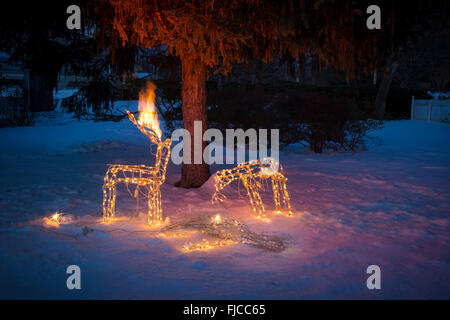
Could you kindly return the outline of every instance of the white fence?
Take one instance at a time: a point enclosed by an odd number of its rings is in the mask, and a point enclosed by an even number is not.
[[[411,120],[441,121],[450,121],[450,100],[416,100],[413,96],[411,106]]]

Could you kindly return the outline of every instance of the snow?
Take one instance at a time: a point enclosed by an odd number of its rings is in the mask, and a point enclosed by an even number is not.
[[[72,96],[78,92],[80,90],[77,88],[73,89],[62,89],[58,90],[54,89],[53,92],[53,98],[57,100],[62,99],[64,99]]]
[[[101,298],[192,299],[328,299],[450,298],[450,235],[449,231],[450,195],[450,128],[449,124],[414,121],[393,121],[386,124],[385,128],[373,134],[369,150],[355,154],[345,153],[314,154],[299,146],[292,146],[280,153],[280,160],[285,169],[295,214],[292,218],[270,214],[270,223],[254,218],[247,198],[230,189],[227,194],[232,198],[219,205],[212,205],[209,201],[214,186],[212,179],[199,189],[179,189],[174,186],[180,175],[180,167],[170,163],[166,183],[162,186],[163,214],[173,222],[190,217],[219,213],[246,223],[252,230],[279,236],[286,240],[288,248],[280,253],[269,252],[241,244],[207,251],[184,253],[179,249],[189,238],[170,239],[158,236],[158,230],[145,225],[144,208],[136,213],[136,203],[123,188],[118,195],[118,222],[110,224],[101,224],[103,177],[108,163],[152,164],[148,140],[127,119],[119,123],[107,122],[75,121],[63,115],[41,119],[36,126],[0,129],[0,258],[0,298],[56,298],[73,299]],[[369,291],[366,286],[367,266],[380,265],[382,274],[382,290]],[[81,290],[67,290],[66,285],[66,267],[74,264],[81,267]],[[66,213],[72,220],[55,228],[44,221],[56,211]],[[270,208],[270,192],[263,197]]]
[[[449,99],[450,97],[450,92],[434,92],[428,91],[427,94],[433,97],[434,100],[445,99]]]
[[[151,75],[151,73],[135,73],[135,76],[140,79],[145,78]]]

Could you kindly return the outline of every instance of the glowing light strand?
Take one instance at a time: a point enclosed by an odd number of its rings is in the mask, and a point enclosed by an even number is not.
[[[236,242],[232,240],[228,240],[224,239],[225,240],[208,241],[207,239],[203,239],[201,242],[195,243],[190,243],[183,246],[183,251],[186,252],[200,251],[217,248],[218,247],[224,247],[230,245],[236,244]]]
[[[240,164],[236,168],[222,170],[217,172],[215,178],[215,191],[212,196],[211,203],[222,202],[226,197],[221,191],[227,186],[233,182],[239,180],[244,186],[247,192],[253,211],[260,217],[265,218],[265,208],[261,196],[259,192],[262,188],[262,182],[271,180],[271,183],[276,213],[284,213],[289,216],[293,216],[289,195],[286,184],[287,179],[284,175],[281,165],[275,158],[266,158],[259,160],[254,160]]]
[[[50,221],[54,223],[59,224],[60,220],[60,218],[62,214],[57,211],[49,218]]]
[[[218,215],[213,216],[205,216],[193,218],[172,224],[161,229],[162,233],[179,229],[192,229],[197,230],[204,234],[218,238],[218,240],[210,241],[204,238],[201,242],[195,243],[189,243],[183,246],[183,251],[188,252],[217,248],[239,243],[251,245],[263,249],[276,252],[284,250],[285,246],[284,241],[277,237],[253,232],[249,230],[248,226],[233,219],[220,216]]]

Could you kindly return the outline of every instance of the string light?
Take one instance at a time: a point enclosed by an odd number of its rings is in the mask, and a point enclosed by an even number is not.
[[[151,142],[157,145],[156,158],[154,167],[143,165],[122,165],[118,164],[110,165],[104,178],[103,191],[103,220],[109,221],[115,218],[117,192],[116,185],[119,183],[129,184],[136,185],[135,197],[139,199],[139,194],[143,192],[147,199],[148,211],[148,223],[151,225],[159,225],[163,223],[160,186],[165,182],[166,170],[170,156],[171,139],[169,138],[162,142],[161,137],[162,133],[160,128],[154,103],[155,96],[154,91],[156,87],[153,83],[149,82],[146,92],[140,94],[139,105],[139,121],[127,110],[130,121],[145,135],[149,138]],[[144,191],[140,191],[141,187]]]
[[[217,214],[214,218],[214,220],[213,220],[215,224],[221,223],[222,222],[222,218],[220,214]]]
[[[164,238],[187,238],[191,236],[193,234],[186,232],[172,232],[170,233],[162,232],[158,234],[159,237]]]
[[[59,212],[55,212],[49,219],[51,221],[55,223],[59,223],[59,219],[61,215]]]
[[[212,241],[205,239],[197,243],[189,243],[183,246],[182,251],[187,252],[205,250],[241,243],[250,245],[267,250],[278,252],[284,250],[285,246],[284,241],[277,237],[253,232],[249,230],[248,226],[233,219],[227,218],[219,215],[213,216],[204,216],[193,218],[171,224],[161,229],[161,233],[173,232],[178,229],[189,229],[199,231],[203,234],[219,239]]]
[[[51,217],[45,218],[45,221],[51,225],[58,227],[59,227],[61,221],[60,220],[62,213],[61,213],[57,211],[50,216]]]
[[[227,239],[221,240],[217,240],[212,242],[207,240],[208,239],[204,239],[200,242],[196,243],[190,243],[183,246],[183,251],[187,253],[189,252],[196,251],[200,251],[212,249],[214,248],[227,246],[232,245],[238,243],[234,241]]]
[[[222,202],[226,196],[221,193],[223,189],[234,181],[238,180],[242,182],[247,192],[253,211],[261,218],[266,218],[264,205],[259,192],[262,188],[262,182],[271,180],[271,182],[276,213],[283,213],[289,216],[293,216],[289,195],[286,184],[287,179],[283,174],[281,164],[273,158],[265,158],[261,160],[254,160],[240,164],[236,168],[220,170],[216,173],[215,180],[215,191],[212,196],[211,203]]]
[[[51,216],[44,218],[45,222],[50,225],[58,227],[62,224],[66,224],[71,223],[71,222],[73,219],[72,215],[60,212],[61,211],[55,211]]]

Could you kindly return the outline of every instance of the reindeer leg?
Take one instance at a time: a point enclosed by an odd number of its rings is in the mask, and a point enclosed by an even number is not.
[[[272,187],[273,193],[273,197],[275,205],[275,211],[278,213],[282,212],[281,211],[281,203],[280,190],[280,186],[279,181],[274,179],[275,178],[271,178]]]
[[[108,171],[104,179],[104,183],[102,187],[103,195],[103,203],[102,201],[103,207],[102,215],[104,220],[106,219],[108,215],[108,211],[107,208],[109,204],[108,197],[108,178],[107,180]]]
[[[266,217],[265,212],[265,208],[262,201],[259,191],[255,187],[254,192],[253,190],[256,200],[256,201],[258,208],[259,215],[262,217]]]
[[[157,189],[150,188],[148,194],[148,221],[149,225],[158,224],[162,222],[163,221],[161,203],[161,193],[158,185]]]
[[[257,186],[255,186],[253,182],[249,181],[249,179],[244,179],[243,182],[249,196],[253,211],[259,215],[257,216],[264,217],[265,217],[265,211],[260,194],[257,190]]]
[[[110,218],[115,218],[116,209],[115,209],[117,194],[117,189],[116,184],[114,181],[113,184],[111,188],[110,189],[110,202],[109,200],[110,206],[109,210],[110,212]]]
[[[282,196],[284,208],[289,216],[291,216],[293,215],[290,201],[290,197],[289,192],[288,192],[286,183],[287,179],[285,177],[283,180],[279,182],[280,188],[281,198]]]
[[[116,193],[115,189],[116,189],[114,180],[115,174],[111,174],[111,167],[107,172],[105,176],[103,187],[103,219],[106,220],[114,217],[115,213],[115,193]]]
[[[253,196],[251,188],[248,183],[247,179],[241,179],[245,187],[251,204],[253,211],[257,212],[256,211],[255,205],[254,203]]]

